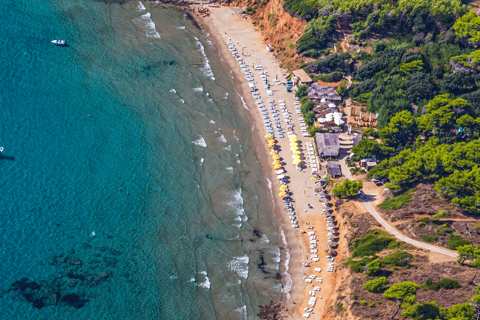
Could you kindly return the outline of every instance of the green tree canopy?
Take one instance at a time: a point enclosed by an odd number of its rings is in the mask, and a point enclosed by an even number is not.
[[[416,291],[421,287],[415,283],[409,282],[402,282],[397,284],[396,284],[391,287],[384,292],[383,296],[389,299],[397,299],[404,302],[409,305],[414,303],[416,299]]]
[[[356,159],[365,158],[369,158],[374,157],[380,159],[385,158],[390,153],[394,151],[394,148],[390,148],[378,143],[375,140],[371,140],[364,138],[359,141],[357,145],[352,148],[352,153],[354,153]]]
[[[296,97],[301,98],[307,96],[307,92],[308,86],[306,85],[300,85],[298,88],[297,92],[295,94]]]
[[[335,187],[332,191],[334,195],[343,198],[352,197],[357,195],[358,191],[360,191],[363,187],[363,181],[359,181],[346,179],[342,184]]]
[[[401,111],[391,118],[391,119],[387,126],[384,127],[377,132],[379,136],[386,146],[393,147],[395,148],[399,146],[415,140],[418,130],[417,124],[415,119],[409,111]]]
[[[480,17],[476,15],[474,11],[471,11],[459,18],[452,27],[454,31],[455,29],[455,34],[460,37],[468,39],[469,43],[475,45],[479,43],[480,39]]]
[[[437,306],[436,301],[430,302],[417,303],[408,307],[402,312],[402,316],[406,318],[411,318],[415,320],[433,320],[440,319],[441,313],[441,308]]]
[[[386,277],[379,277],[381,278],[371,280],[365,283],[363,287],[364,287],[364,289],[370,292],[380,292],[385,288],[387,284],[387,280]]]
[[[424,116],[419,119],[419,128],[426,132],[433,131],[435,134],[439,131],[447,132],[456,126],[457,114],[465,110],[468,106],[468,102],[466,100],[459,98],[453,99],[447,94],[434,97],[427,105],[425,117]]]

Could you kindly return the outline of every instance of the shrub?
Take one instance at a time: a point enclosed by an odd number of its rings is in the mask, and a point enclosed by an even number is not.
[[[305,97],[307,96],[307,92],[308,86],[306,85],[300,85],[298,88],[297,92],[295,94],[296,97],[301,98]]]
[[[344,263],[344,265],[350,266],[350,267],[353,273],[354,272],[358,273],[363,272],[365,266],[374,260],[375,260],[376,257],[372,258],[368,257],[365,257],[358,261],[350,260]]]
[[[425,282],[426,283],[422,285],[419,287],[423,290],[432,290],[436,291],[440,289],[440,288],[451,289],[455,289],[461,287],[461,286],[457,280],[449,279],[443,279],[437,282],[433,282],[432,278],[428,278]]]
[[[366,305],[366,301],[365,300],[361,300],[361,302],[359,302],[363,305]]]
[[[370,292],[381,292],[386,287],[387,283],[386,277],[379,277],[381,278],[371,280],[367,282],[363,285],[364,289]]]
[[[321,132],[322,130],[322,128],[320,127],[310,126],[309,128],[308,126],[307,132],[309,133],[310,137],[314,137],[316,132]]]
[[[430,222],[430,218],[426,217],[424,218],[419,219],[420,222],[425,224],[429,224]]]
[[[453,249],[451,250],[456,250],[457,248],[458,247],[468,245],[472,244],[471,243],[471,242],[458,236],[451,236],[448,242],[447,243],[448,248]]]
[[[381,209],[388,210],[394,210],[399,209],[409,203],[413,201],[413,190],[415,189],[411,189],[404,192],[394,196],[386,198],[379,206]]]
[[[364,243],[356,248],[352,253],[353,258],[354,257],[363,256],[369,256],[379,252],[389,247],[390,243],[395,240],[392,238],[379,237],[381,238],[375,238],[368,242]]]
[[[315,82],[319,80],[325,82],[337,82],[343,79],[343,73],[339,72],[331,72],[333,73],[323,74],[325,75],[320,75],[313,77],[313,81],[315,81]]]
[[[355,300],[359,297],[357,295],[353,295],[352,298],[352,300]]]
[[[434,242],[439,238],[436,236],[423,236],[422,239],[423,241],[428,242]]]
[[[363,181],[359,181],[346,179],[342,184],[332,189],[332,193],[336,196],[343,198],[352,197],[356,196],[359,191],[363,188]]]
[[[385,257],[382,261],[382,267],[389,265],[402,266],[404,267],[409,265],[409,263],[413,256],[407,252],[405,251],[397,251],[395,252],[390,254]]]

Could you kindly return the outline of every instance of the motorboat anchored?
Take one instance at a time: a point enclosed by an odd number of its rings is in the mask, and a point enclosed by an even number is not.
[[[53,40],[50,42],[58,46],[67,46],[67,44],[65,40]]]

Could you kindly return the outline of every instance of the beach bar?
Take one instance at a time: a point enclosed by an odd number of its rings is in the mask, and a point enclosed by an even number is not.
[[[312,79],[309,76],[303,69],[301,69],[293,71],[293,77],[295,81],[298,85],[302,85],[304,84],[308,85],[312,83]]]
[[[328,163],[327,161],[328,173],[332,178],[337,178],[342,176],[341,167],[340,168],[340,163],[336,161],[329,161]]]
[[[339,154],[340,150],[339,135],[330,133],[321,133],[317,132],[315,135],[317,147],[318,155],[321,157],[333,157],[337,158]]]

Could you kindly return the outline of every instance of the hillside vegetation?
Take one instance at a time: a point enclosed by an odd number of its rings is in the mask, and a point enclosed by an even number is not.
[[[285,0],[284,9],[307,22],[305,30],[296,43],[296,52],[305,58],[301,67],[316,81],[347,83],[342,77],[348,76],[349,86],[340,86],[336,92],[344,98],[350,98],[365,110],[377,115],[377,129],[366,129],[363,133],[364,137],[352,150],[356,159],[374,157],[382,162],[369,171],[367,177],[387,181],[386,185],[393,193],[382,205],[383,210],[398,211],[408,209],[415,193],[421,186],[429,186],[444,208],[432,217],[427,217],[401,223],[403,228],[415,228],[421,241],[440,242],[445,246],[458,250],[462,259],[471,259],[469,266],[474,269],[480,266],[480,252],[468,229],[459,237],[458,222],[445,220],[445,207],[454,208],[459,215],[469,214],[474,216],[480,214],[480,18],[465,1],[451,0],[388,1],[383,0]],[[398,302],[400,315],[405,318],[418,319],[477,319],[480,313],[480,295],[473,295],[471,287],[476,280],[433,277],[413,278],[406,269],[417,268],[419,274],[421,265],[407,249],[383,232],[370,230],[361,237],[354,236],[350,244],[351,258],[344,264],[351,268],[353,282],[362,284],[352,299],[352,310],[365,318],[377,304],[391,300]],[[301,100],[302,110],[311,135],[320,129],[313,127],[315,103],[306,97],[306,86],[296,94]],[[455,303],[438,299],[448,293],[444,290],[457,294]],[[372,298],[355,303],[357,296]],[[424,299],[429,295],[437,296],[437,301]],[[435,197],[425,196],[420,200],[426,202]],[[468,267],[451,266],[462,270]],[[418,302],[417,295],[424,297]]]

